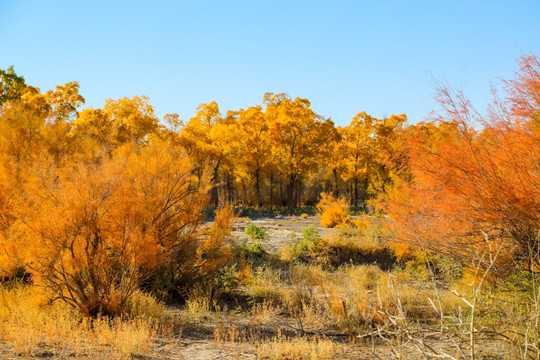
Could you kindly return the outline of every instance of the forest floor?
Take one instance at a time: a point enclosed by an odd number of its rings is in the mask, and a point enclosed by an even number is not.
[[[319,216],[277,216],[241,218],[235,223],[232,234],[239,246],[249,247],[252,243],[260,243],[265,250],[264,256],[252,259],[250,281],[235,290],[236,296],[225,296],[226,300],[217,302],[204,294],[196,294],[183,305],[166,307],[165,314],[170,330],[140,340],[151,342],[143,351],[113,352],[108,345],[95,349],[62,352],[48,350],[46,345],[34,347],[29,353],[15,352],[7,345],[0,344],[0,359],[164,359],[208,360],[215,359],[280,359],[284,360],[365,359],[426,359],[443,358],[468,359],[469,340],[460,329],[442,333],[437,326],[437,316],[425,299],[435,298],[428,282],[416,280],[407,274],[404,281],[411,284],[401,288],[402,293],[400,301],[410,306],[410,321],[391,326],[390,317],[373,315],[372,304],[391,303],[390,295],[383,292],[381,283],[392,276],[397,279],[400,275],[389,275],[372,264],[348,264],[330,269],[315,265],[290,263],[286,266],[280,265],[283,251],[304,238],[303,231],[306,227],[317,228],[321,238],[336,236],[340,229],[321,228]],[[476,360],[513,359],[487,337],[476,343]],[[267,230],[266,239],[253,241],[246,233],[246,228],[250,223]],[[440,288],[440,296],[450,298],[450,291]],[[454,306],[460,299],[444,301]],[[132,337],[129,331],[119,336]],[[138,349],[140,344],[130,344]]]
[[[197,320],[185,327],[179,344],[183,357],[190,360],[219,359],[345,359],[426,359],[425,351],[418,351],[416,344],[417,339],[408,339],[404,333],[400,339],[385,340],[377,335],[373,336],[375,328],[368,329],[363,333],[353,334],[332,329],[320,329],[313,331],[303,328],[303,324],[288,313],[266,309],[268,313],[251,311],[247,311],[239,304],[238,308],[214,313]],[[268,239],[254,241],[261,243],[271,256],[278,257],[281,250],[299,241],[302,237],[302,230],[311,225],[319,230],[321,237],[331,236],[337,230],[321,227],[319,216],[302,217],[298,216],[277,215],[269,217],[240,218],[235,224],[233,234],[239,244],[249,244],[254,242],[246,233],[247,226],[251,223],[267,230]],[[467,339],[462,339],[458,349],[447,336],[437,335],[436,331],[428,335],[430,343],[442,353],[453,354],[457,359],[468,356],[459,352],[468,350]],[[490,360],[511,358],[502,353],[500,347],[493,345],[487,338],[478,347],[476,354],[477,359]],[[299,352],[289,351],[288,347],[296,348]]]

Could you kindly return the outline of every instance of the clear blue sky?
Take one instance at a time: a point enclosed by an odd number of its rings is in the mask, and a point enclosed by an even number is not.
[[[364,111],[379,118],[394,113],[406,113],[412,123],[422,120],[434,106],[434,79],[445,82],[455,89],[462,89],[481,109],[489,98],[490,82],[499,77],[510,77],[516,69],[515,58],[533,52],[540,56],[540,1],[440,1],[436,0],[416,1],[233,1],[53,1],[0,0],[0,68],[5,69],[10,65],[31,84],[45,90],[69,81],[78,81],[88,106],[101,107],[106,99],[145,94],[150,97],[158,115],[177,112],[183,120],[192,117],[198,104],[216,100],[223,111],[261,104],[264,92],[286,92],[292,97],[308,98],[316,112],[332,119],[339,125],[346,125],[356,113]]]

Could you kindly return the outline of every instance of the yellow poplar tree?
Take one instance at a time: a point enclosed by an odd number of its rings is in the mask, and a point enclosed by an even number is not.
[[[238,154],[235,168],[240,172],[240,175],[248,179],[249,183],[253,184],[255,188],[255,203],[259,208],[262,204],[261,188],[263,185],[265,176],[268,169],[270,158],[270,143],[268,135],[269,128],[261,106],[255,106],[239,112],[236,131],[239,144],[238,145],[240,150]]]
[[[354,117],[348,127],[340,128],[341,140],[339,144],[340,160],[342,167],[341,175],[344,180],[350,183],[352,188],[351,193],[352,203],[356,205],[368,199],[371,186],[375,181],[382,185],[390,179],[388,157],[393,155],[397,150],[397,138],[396,131],[401,128],[406,119],[405,115],[394,115],[384,119],[377,119],[362,111]]]
[[[310,173],[318,167],[325,153],[325,143],[337,135],[332,121],[323,119],[312,110],[310,102],[306,99],[297,98],[293,100],[285,94],[277,94],[267,93],[264,97],[264,103],[266,107],[265,113],[269,127],[269,134],[272,142],[273,154],[281,164],[283,175],[287,183],[287,191],[288,207],[294,207],[300,202],[298,188],[303,177]]]
[[[191,119],[182,130],[180,137],[180,143],[190,156],[198,168],[199,179],[204,172],[209,169],[212,175],[212,202],[217,209],[219,202],[218,194],[220,170],[227,166],[234,148],[234,141],[235,137],[232,117],[222,117],[220,113],[218,104],[214,101],[209,103],[200,105],[197,109],[196,116]]]

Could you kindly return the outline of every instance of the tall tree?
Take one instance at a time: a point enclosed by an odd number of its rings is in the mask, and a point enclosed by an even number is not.
[[[384,185],[389,182],[392,174],[389,160],[397,151],[399,132],[406,120],[405,114],[391,116],[383,119],[377,119],[363,112],[356,115],[352,120],[349,126],[339,129],[341,136],[341,141],[338,145],[342,167],[341,177],[350,183],[352,188],[351,202],[356,205],[362,204],[372,195],[377,185],[384,190]]]
[[[126,97],[115,101],[108,99],[104,105],[103,112],[110,118],[113,128],[115,139],[117,143],[135,142],[140,143],[145,141],[147,136],[157,131],[159,127],[158,118],[155,116],[153,107],[150,105],[148,96],[136,96],[131,99]]]
[[[254,185],[255,189],[255,203],[259,208],[262,204],[262,187],[266,174],[268,170],[271,153],[270,143],[268,135],[269,127],[263,112],[261,106],[256,106],[240,111],[235,132],[237,133],[238,139],[239,150],[236,155],[236,161],[235,166],[240,173],[240,176],[247,178],[249,183]]]
[[[211,171],[213,187],[212,190],[212,202],[216,208],[219,206],[219,186],[220,170],[228,165],[234,146],[235,135],[233,129],[234,117],[222,117],[220,113],[218,104],[213,100],[212,102],[200,105],[197,109],[196,116],[191,119],[182,130],[181,134],[180,143],[186,150],[198,168],[199,179],[207,169]]]
[[[337,135],[332,121],[323,119],[312,110],[310,102],[306,99],[297,98],[292,100],[285,94],[277,94],[267,93],[264,97],[265,113],[269,127],[269,134],[272,142],[273,154],[281,164],[284,177],[287,183],[286,195],[289,207],[295,207],[299,202],[299,194],[298,187],[303,177],[309,174],[317,167],[325,153],[325,143]]]

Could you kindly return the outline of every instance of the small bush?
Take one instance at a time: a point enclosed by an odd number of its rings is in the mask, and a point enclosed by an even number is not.
[[[349,279],[356,281],[358,285],[366,289],[371,290],[376,289],[378,285],[382,282],[386,284],[387,273],[381,270],[378,266],[370,264],[362,265],[349,267],[345,269],[345,273]]]
[[[254,240],[264,240],[268,238],[268,234],[266,229],[262,227],[256,226],[256,225],[252,223],[248,224],[248,225],[246,229],[246,234],[252,238]]]
[[[371,226],[371,222],[368,218],[364,212],[361,216],[351,222],[356,227],[360,229],[366,229],[370,227]]]
[[[303,229],[302,234],[302,239],[298,242],[292,244],[289,248],[283,249],[282,254],[282,259],[286,261],[291,261],[296,260],[305,261],[310,258],[310,254],[312,250],[318,243],[321,239],[320,232],[317,228],[311,225]]]
[[[393,243],[389,245],[395,253],[397,261],[395,272],[403,279],[408,279],[408,281],[419,280],[429,280],[433,275],[437,280],[441,280],[447,283],[452,283],[458,280],[466,282],[473,279],[465,276],[465,270],[460,262],[451,257],[439,254],[435,254],[431,252],[425,252],[420,249],[409,246],[399,246]],[[471,273],[474,274],[474,269]]]
[[[262,258],[267,252],[262,244],[258,242],[249,245],[245,243],[242,244],[238,246],[237,250],[239,254],[239,256],[243,259],[249,260],[258,259]]]
[[[317,204],[317,208],[321,213],[321,225],[324,227],[331,228],[344,225],[350,222],[349,209],[349,205],[345,199],[336,199],[332,196],[325,193],[321,193],[321,201]]]
[[[302,236],[304,240],[314,243],[317,243],[321,238],[319,229],[312,225],[309,225],[309,226],[303,229],[302,232]]]
[[[246,275],[241,273],[244,269],[241,262],[240,264],[234,264],[226,266],[222,268],[216,272],[213,277],[213,284],[214,292],[224,294],[231,294],[235,293],[238,287],[240,282]]]

